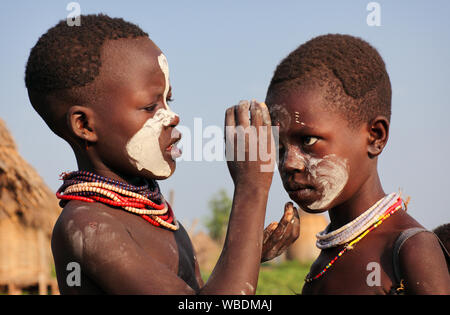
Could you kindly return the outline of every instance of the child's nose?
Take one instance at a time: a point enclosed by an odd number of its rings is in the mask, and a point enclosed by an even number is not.
[[[180,120],[179,116],[176,114],[175,114],[170,122],[170,126],[169,124],[170,127],[175,127],[179,124]]]
[[[282,167],[282,170],[287,173],[300,172],[304,172],[306,168],[306,161],[302,154],[298,152],[299,150],[292,149],[288,149],[285,153],[284,159]]]

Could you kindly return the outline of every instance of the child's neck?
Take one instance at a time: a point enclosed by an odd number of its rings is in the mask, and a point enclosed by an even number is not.
[[[383,198],[386,194],[383,190],[378,174],[379,173],[375,173],[366,180],[366,181],[352,197],[343,203],[329,210],[330,224],[329,232],[335,230],[354,220],[379,200]]]
[[[92,161],[86,158],[81,158],[77,156],[78,169],[94,173],[98,175],[122,182],[130,184],[136,186],[141,186],[145,184],[144,178],[139,177],[132,177],[123,175],[110,169],[103,163],[96,161]]]

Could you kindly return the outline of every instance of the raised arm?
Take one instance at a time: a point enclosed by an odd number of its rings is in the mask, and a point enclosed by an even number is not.
[[[271,126],[269,113],[266,105],[262,103],[242,101],[239,105],[229,108],[226,112],[225,124],[226,134],[227,164],[235,187],[231,213],[223,251],[209,279],[201,292],[207,294],[254,294],[257,285],[263,238],[264,222],[269,189],[272,181],[275,158],[274,157],[274,144],[270,126]]]

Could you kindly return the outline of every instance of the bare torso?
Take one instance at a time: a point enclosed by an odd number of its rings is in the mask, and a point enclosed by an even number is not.
[[[125,281],[142,281],[141,287],[145,288],[145,281],[151,282],[152,276],[156,279],[161,276],[158,269],[151,270],[153,264],[159,264],[164,265],[164,271],[172,273],[181,279],[194,290],[198,290],[202,283],[197,263],[191,242],[187,233],[181,224],[179,230],[173,232],[150,224],[139,216],[98,203],[91,204],[73,201],[66,205],[55,226],[52,241],[52,247],[60,289],[62,293],[77,294],[93,294],[117,292],[128,293],[122,277],[109,277],[110,273],[116,272],[110,265],[120,264],[118,271],[122,268],[128,269],[124,274],[132,276]],[[70,262],[76,262],[80,264],[81,270],[81,286],[68,286],[65,280],[70,272],[66,268]],[[152,260],[148,265],[149,271],[139,275],[141,269],[146,267],[146,259]],[[117,279],[112,281],[103,281],[104,278]],[[124,286],[124,290],[119,289]]]

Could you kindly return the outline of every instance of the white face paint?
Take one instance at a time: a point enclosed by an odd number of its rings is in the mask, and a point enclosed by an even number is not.
[[[327,210],[331,204],[340,194],[344,188],[348,180],[349,174],[349,167],[346,159],[342,159],[333,154],[324,156],[323,158],[316,158],[297,152],[298,148],[291,148],[288,150],[294,150],[295,158],[299,163],[298,168],[304,168],[309,183],[314,186],[317,191],[320,192],[320,198],[306,207],[312,210]]]
[[[135,165],[138,170],[146,170],[157,176],[170,176],[171,172],[170,166],[164,158],[163,153],[160,148],[159,139],[161,132],[163,128],[169,126],[171,121],[175,118],[176,114],[170,109],[166,101],[169,88],[169,69],[167,60],[164,54],[158,55],[158,63],[165,77],[165,88],[163,96],[164,108],[159,109],[154,116],[145,122],[143,126],[129,141],[126,146],[126,150],[129,156],[131,162]]]
[[[320,194],[319,198],[306,207],[311,210],[327,210],[333,201],[340,195],[348,180],[349,174],[349,167],[346,159],[340,158],[334,154],[327,155],[322,158],[314,158],[308,154],[300,153],[300,149],[296,146],[288,145],[285,151],[285,156],[282,161],[285,161],[288,154],[293,154],[293,160],[295,164],[292,167],[304,170],[307,180]],[[285,130],[291,128],[291,123],[307,126],[303,121],[299,112],[295,111],[293,115],[282,105],[273,104],[270,108],[270,112],[272,119],[279,124],[280,128]],[[282,170],[282,165],[278,168]]]
[[[308,170],[312,180],[321,192],[321,198],[308,206],[309,209],[316,210],[325,209],[340,195],[348,180],[348,169],[347,160],[338,158],[335,154],[325,156],[322,158],[309,158]]]

